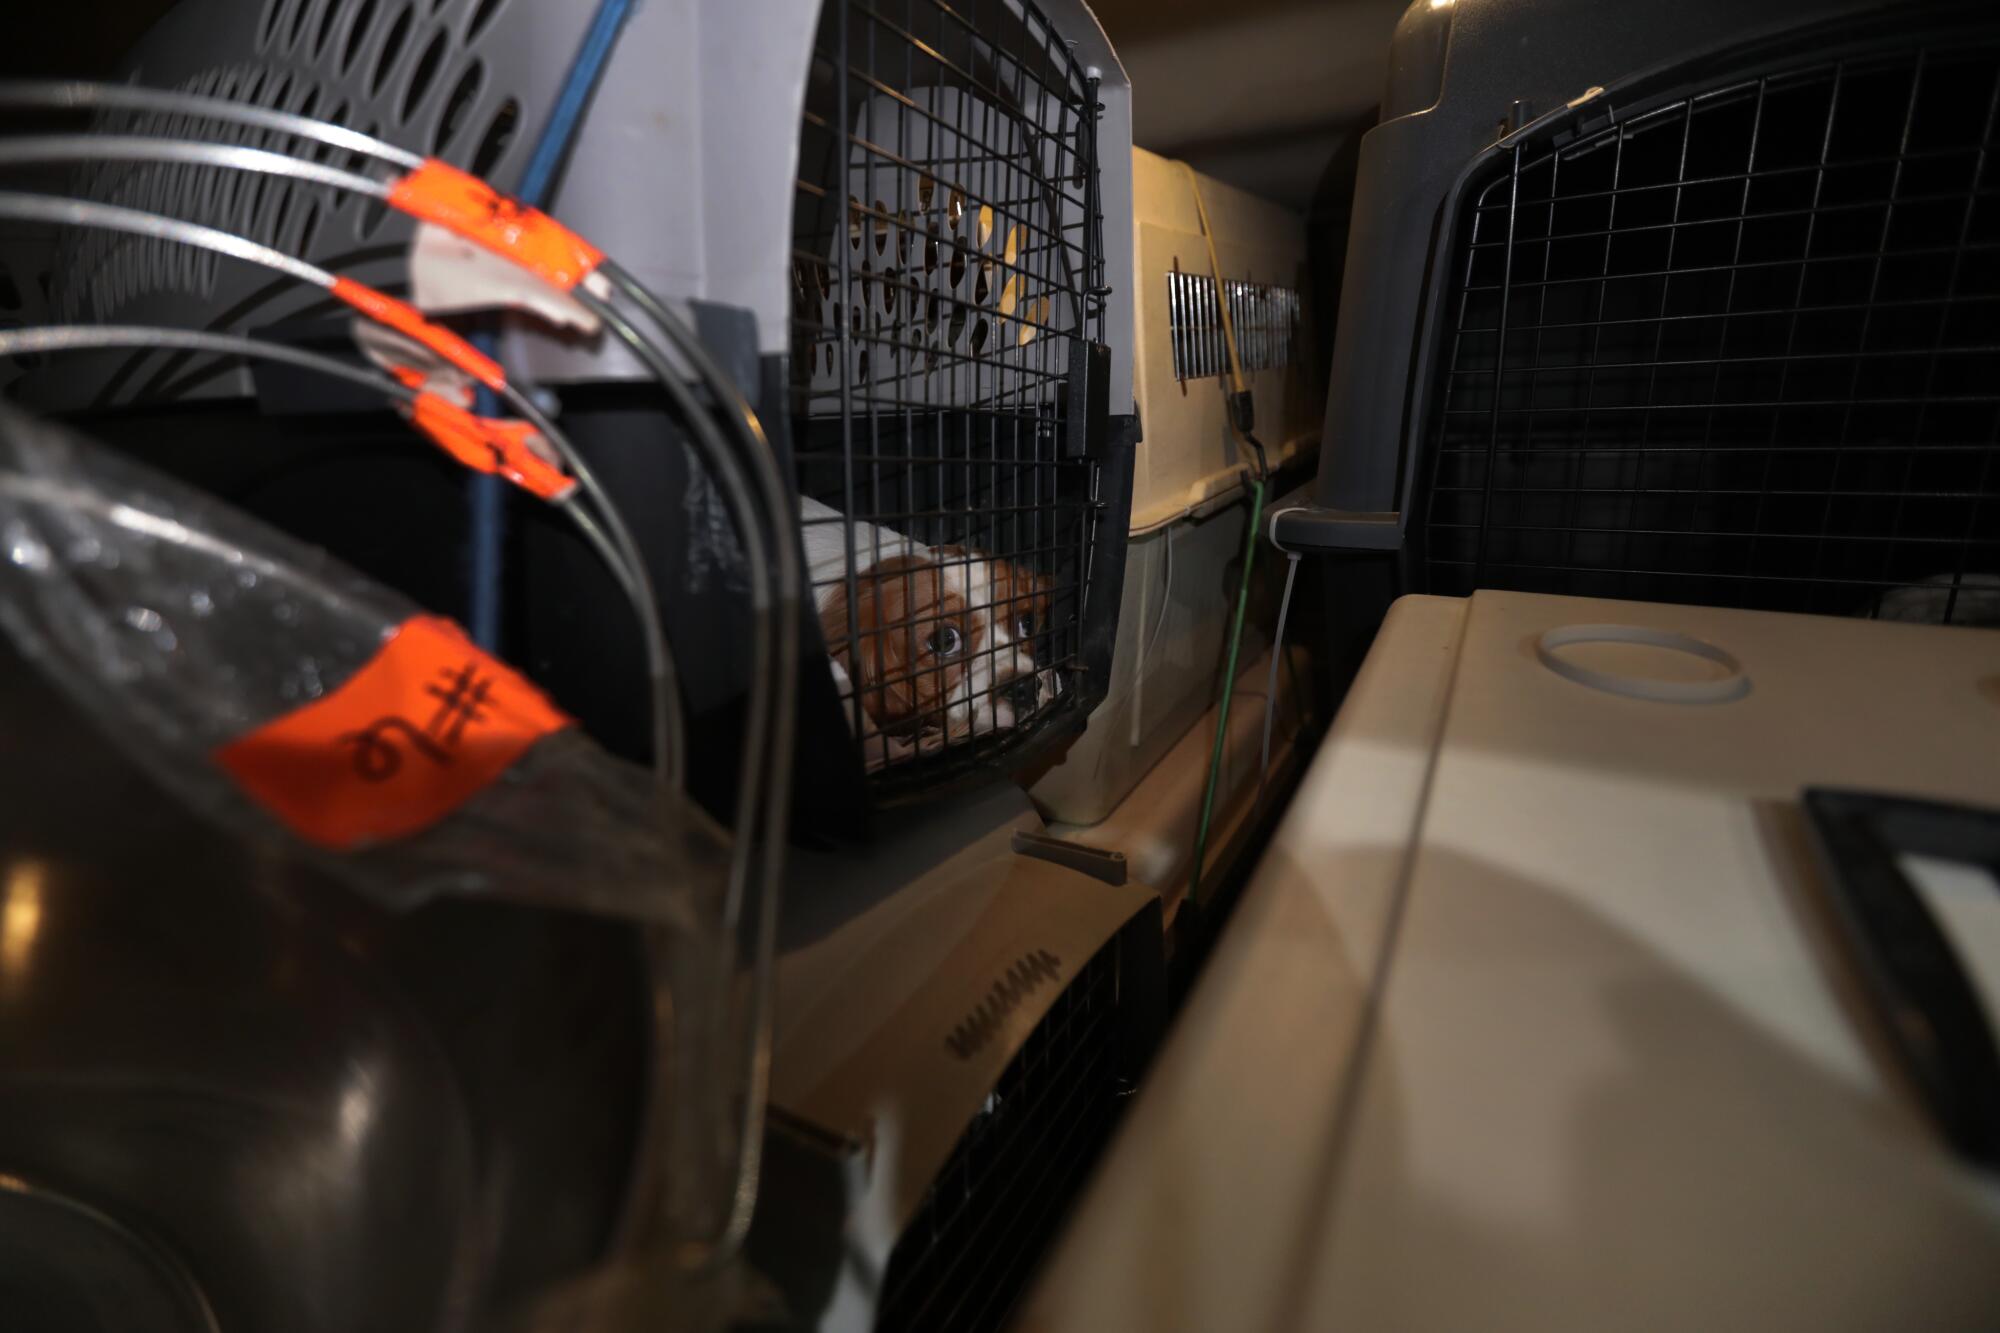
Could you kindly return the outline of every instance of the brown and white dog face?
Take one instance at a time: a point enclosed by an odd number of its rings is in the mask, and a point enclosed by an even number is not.
[[[858,573],[853,600],[841,583],[824,589],[818,601],[822,627],[840,673],[859,696],[871,729],[901,743],[893,754],[887,746],[870,746],[870,767],[907,754],[942,748],[948,741],[1015,727],[1053,698],[1060,688],[1057,674],[1036,663],[1035,643],[1047,641],[1050,598],[1048,580],[1022,566],[961,548],[908,549]]]

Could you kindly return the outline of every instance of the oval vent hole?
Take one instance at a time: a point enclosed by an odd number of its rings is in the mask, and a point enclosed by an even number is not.
[[[268,45],[275,31],[281,11],[285,8],[286,0],[268,0],[259,28],[258,41],[260,48]]]
[[[466,31],[466,39],[468,43],[476,39],[498,14],[505,0],[480,0],[473,12]]]
[[[325,50],[337,20],[344,7],[342,0],[327,0],[313,42],[311,52],[312,58],[317,60]]]
[[[352,20],[342,52],[339,69],[344,76],[351,68],[368,34],[378,6],[378,0],[361,0]]]
[[[282,245],[294,200],[294,191],[288,183],[281,183],[275,190],[270,223],[266,231],[267,242],[273,246]]]
[[[309,201],[303,211],[303,216],[295,251],[302,255],[310,254],[316,235],[320,218],[319,208],[317,204]]]
[[[401,106],[401,118],[407,122],[422,103],[437,75],[448,45],[446,35],[440,30],[425,48],[412,72]]]
[[[483,63],[475,59],[467,66],[448,96],[438,123],[433,142],[433,153],[441,155],[456,134],[478,94],[483,78]]]
[[[386,36],[370,79],[369,89],[371,97],[378,94],[401,53],[407,40],[415,15],[414,6],[406,6],[392,24]]]
[[[483,134],[470,168],[472,174],[483,178],[488,176],[501,159],[514,138],[520,118],[519,102],[510,97],[496,112]]]

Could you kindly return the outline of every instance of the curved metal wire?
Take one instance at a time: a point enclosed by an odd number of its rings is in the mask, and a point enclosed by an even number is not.
[[[209,249],[247,262],[274,269],[303,282],[330,289],[336,280],[332,273],[275,249],[225,231],[120,205],[13,191],[0,191],[0,217],[56,225],[100,228]]]
[[[710,415],[657,346],[619,312],[581,287],[573,295],[645,364],[687,424],[701,460],[714,477],[744,549],[753,604],[751,691],[739,777],[735,837],[722,914],[723,936],[734,944],[740,941],[741,906],[753,881],[759,885],[759,905],[776,897],[774,877],[782,864],[781,837],[770,828],[774,810],[788,809],[790,727],[785,723],[796,677],[796,618],[782,597],[774,597],[768,516],[759,512],[739,460],[722,439]],[[768,993],[771,977],[771,952],[760,930],[752,961],[752,1049],[729,1216],[699,1259],[707,1267],[726,1261],[747,1231],[747,1211],[742,1201],[746,1184],[754,1203],[761,1145],[763,1107],[768,1081]],[[711,977],[720,995],[730,985],[734,968],[717,968]],[[792,638],[791,669],[778,670],[788,629]],[[780,725],[787,734],[782,751],[774,745]]]
[[[306,349],[238,335],[153,326],[84,324],[34,326],[0,330],[0,357],[141,346],[208,352],[285,363],[349,381],[404,401],[414,400],[418,392],[385,374]]]
[[[139,325],[46,325],[0,331],[0,357],[136,346],[168,347],[286,363],[373,389],[394,400],[413,401],[421,392],[385,374],[301,348],[233,334]],[[566,499],[555,503],[569,516],[586,542],[609,568],[643,620],[642,605],[650,605],[650,587],[641,570],[635,570],[588,508]],[[685,735],[684,719],[680,715],[677,670],[669,648],[663,644],[659,666],[665,681],[656,706],[671,706],[670,729],[676,737]]]
[[[768,646],[751,658],[762,658],[762,707],[754,707],[746,739],[746,780],[738,798],[738,846],[766,849],[758,878],[758,932],[754,954],[754,1042],[732,1212],[709,1257],[716,1264],[742,1246],[758,1190],[764,1102],[770,1071],[770,974],[776,941],[776,902],[782,866],[782,834],[774,825],[790,807],[790,765],[798,656],[798,538],[788,496],[756,413],[691,332],[631,276],[606,263],[606,275],[668,333],[725,410],[754,467],[767,518],[761,525],[737,476],[735,516],[765,612]],[[0,80],[0,106],[37,106],[62,110],[134,110],[203,116],[328,144],[409,170],[423,163],[419,155],[341,126],[210,96],[78,80]],[[154,217],[150,226],[115,228],[212,248],[251,262],[263,262],[321,286],[332,286],[332,275],[222,231]],[[704,412],[651,341],[619,317],[605,322],[652,367],[701,442],[720,481],[733,469]],[[647,580],[636,544],[589,469],[564,442],[557,450],[603,513],[613,542],[632,562],[634,577]],[[249,150],[217,154],[205,150],[171,158],[287,174],[348,188],[367,187],[264,163]],[[752,870],[732,874],[723,919],[739,924]],[[47,212],[33,219],[62,224],[113,224],[102,203],[87,212]],[[678,726],[659,751],[677,792],[684,772]],[[507,400],[555,443],[558,435],[522,393],[508,391]],[[644,598],[662,659],[667,651],[647,586]],[[6,216],[7,194],[0,194],[0,216]],[[770,762],[768,786],[758,776]],[[759,549],[767,539],[776,558]]]
[[[386,183],[261,150],[134,136],[50,136],[0,137],[0,163],[99,157],[186,162],[297,178],[386,199],[390,191]],[[336,275],[307,262],[228,232],[115,204],[0,191],[0,215],[64,225],[96,226],[207,248],[274,269],[324,288],[332,288]],[[653,739],[656,755],[671,789],[681,791],[685,781],[685,739],[682,727],[666,725],[668,716],[679,717],[677,675],[652,596],[645,598],[649,680],[655,695]],[[649,582],[642,556],[611,500],[582,459],[564,445],[564,462],[600,509],[607,533],[635,575]],[[524,417],[525,395],[508,399]],[[106,153],[95,151],[100,142],[110,145]]]
[[[770,1057],[770,980],[783,835],[772,823],[789,805],[789,764],[796,710],[798,556],[788,494],[754,412],[694,335],[630,274],[607,262],[606,278],[665,330],[725,410],[762,494],[763,522],[706,413],[650,340],[607,308],[598,311],[608,326],[646,362],[675,401],[729,499],[749,559],[752,588],[764,614],[753,650],[753,697],[738,804],[740,863],[732,866],[723,917],[735,939],[752,877],[758,882],[757,936],[753,951],[753,1041],[731,1214],[712,1249],[712,1261],[728,1258],[744,1239],[758,1189],[761,1128]],[[0,81],[0,105],[106,107],[193,113],[292,134],[413,168],[421,158],[326,123],[213,98],[101,84]],[[90,157],[185,162],[264,172],[384,197],[389,187],[370,178],[260,150],[131,136],[42,136],[0,141],[0,164]],[[330,288],[333,274],[228,233],[113,205],[0,193],[0,213],[64,225],[101,226],[208,248]],[[585,530],[603,555],[617,549],[640,584],[626,589],[644,609],[656,694],[656,750],[675,790],[684,781],[683,729],[666,725],[665,691],[674,689],[672,665],[637,545],[587,466],[564,443],[557,448],[605,517],[610,536]],[[559,437],[523,394],[511,393],[508,401],[556,441]]]
[[[720,369],[696,335],[657,296],[614,261],[606,260],[599,270],[616,291],[639,307],[670,339],[703,380],[730,423],[746,456],[751,460],[766,511],[777,577],[770,610],[773,642],[767,732],[771,778],[764,804],[764,824],[750,825],[767,854],[758,879],[757,927],[753,950],[752,1015],[753,1038],[740,1133],[738,1173],[730,1213],[706,1260],[711,1266],[727,1262],[745,1240],[760,1187],[762,1142],[772,1048],[772,974],[783,855],[783,830],[775,826],[790,808],[790,769],[797,700],[800,539],[792,500],[760,422],[734,382]],[[739,923],[743,899],[740,890],[724,913],[732,925]]]
[[[423,157],[374,137],[305,116],[250,105],[209,95],[83,80],[0,80],[0,107],[87,110],[107,109],[157,112],[166,115],[194,115],[292,135],[387,162],[409,171],[423,164]]]
[[[498,391],[504,402],[542,434],[597,509],[605,529],[646,595],[633,599],[646,643],[650,681],[654,688],[655,751],[665,785],[676,794],[684,788],[685,758],[683,729],[668,725],[668,717],[678,717],[678,697],[665,694],[676,676],[647,572],[629,528],[589,464],[519,384],[509,381]],[[230,233],[118,205],[16,192],[0,192],[0,217],[120,231],[208,249],[276,270],[325,290],[334,286],[335,274]]]
[[[374,178],[257,148],[131,135],[53,134],[0,137],[0,167],[82,160],[148,161],[210,166],[251,171],[293,178],[386,200],[391,186]]]
[[[421,392],[387,375],[298,347],[237,335],[159,326],[121,325],[44,325],[0,331],[0,358],[23,355],[142,346],[165,347],[286,363],[360,385],[399,401],[414,401]],[[560,503],[630,596],[641,586],[633,578],[628,563],[587,508]]]

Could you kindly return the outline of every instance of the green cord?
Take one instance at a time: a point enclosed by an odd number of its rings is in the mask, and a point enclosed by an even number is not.
[[[1242,576],[1229,639],[1224,692],[1221,702],[1197,836],[1188,899],[1198,903],[1199,889],[1204,868],[1205,854],[1236,679],[1238,660],[1256,549],[1259,543],[1261,513],[1264,500],[1264,484],[1261,478],[1248,478],[1251,502]]]

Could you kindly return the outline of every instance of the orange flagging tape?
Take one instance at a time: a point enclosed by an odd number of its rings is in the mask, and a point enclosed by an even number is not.
[[[429,320],[413,307],[402,301],[343,276],[337,276],[331,289],[334,296],[358,311],[411,338],[436,353],[447,362],[498,393],[506,388],[506,376],[500,365],[454,332]]]
[[[401,212],[442,227],[531,271],[566,292],[596,270],[605,256],[595,247],[545,214],[501,194],[479,178],[436,159],[429,159],[392,186],[388,201]]]
[[[532,683],[473,644],[455,624],[440,617],[418,616],[404,622],[369,662],[329,694],[266,724],[215,751],[214,758],[244,792],[302,838],[319,846],[343,851],[419,832],[443,819],[505,772],[540,738],[572,724]]]
[[[475,471],[495,474],[548,501],[563,498],[577,485],[574,479],[536,452],[531,443],[539,434],[531,423],[480,417],[433,392],[420,392],[413,404],[410,417],[415,425],[456,460]]]

